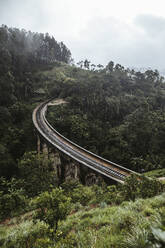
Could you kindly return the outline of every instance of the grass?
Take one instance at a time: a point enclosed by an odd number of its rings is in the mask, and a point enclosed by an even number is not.
[[[154,178],[165,177],[165,169],[156,169],[158,170],[154,170],[144,173],[145,176],[148,176]]]
[[[89,247],[90,248],[129,248],[164,247],[159,245],[165,245],[163,238],[165,234],[165,192],[161,195],[147,199],[139,199],[134,202],[130,201],[125,201],[119,206],[114,206],[98,204],[95,208],[85,207],[77,208],[77,212],[70,214],[65,221],[61,221],[57,232],[56,239],[53,244],[46,246],[46,242],[49,243],[50,241],[47,235],[47,226],[43,223],[39,222],[37,223],[33,223],[29,215],[25,215],[20,218],[14,218],[10,220],[10,223],[0,225],[0,241],[1,247],[6,248],[10,247],[11,239],[12,241],[13,247],[26,247],[27,244],[34,246],[35,242],[43,243],[46,247],[55,248],[70,248],[74,247],[83,248]]]
[[[0,226],[0,244],[2,248],[10,248],[14,247],[21,248],[32,247],[32,246],[38,238],[43,237],[46,235],[48,227],[47,226],[45,223],[39,221],[35,223],[34,224],[32,220],[27,220],[25,221],[20,223],[16,225],[16,224],[11,226],[5,227],[7,226]]]
[[[165,208],[162,206],[165,206],[165,194],[161,194],[163,195],[159,196],[145,200],[139,199],[134,202],[125,202],[120,205],[122,206],[107,206],[103,208],[97,208],[86,211],[81,210],[74,214],[68,217],[66,221],[61,222],[59,229],[61,236],[64,240],[70,239],[75,240],[75,247],[93,247],[97,248],[108,247],[118,247],[116,248],[125,247],[154,247],[152,242],[156,242],[151,239],[153,236],[152,231],[152,227],[156,228],[165,228],[162,224],[165,219]]]

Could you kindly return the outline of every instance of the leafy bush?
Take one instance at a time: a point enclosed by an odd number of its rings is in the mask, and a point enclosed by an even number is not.
[[[71,196],[73,203],[77,203],[78,202],[84,206],[88,204],[89,204],[89,203],[95,196],[95,194],[91,187],[87,187],[82,185],[79,185],[71,192]]]
[[[152,179],[148,177],[132,174],[132,175],[128,177],[125,181],[124,185],[121,186],[121,194],[123,198],[123,200],[134,200],[137,198],[143,198],[152,197],[157,195],[161,193],[165,190],[165,185],[164,185],[159,181],[155,179]]]
[[[69,198],[64,195],[64,191],[60,188],[55,188],[57,189],[54,189],[50,192],[45,192],[41,194],[36,198],[34,202],[38,210],[37,210],[35,218],[38,219],[45,221],[50,227],[56,233],[58,225],[59,220],[61,220],[65,219],[70,210],[70,198]]]
[[[44,191],[49,190],[51,187],[56,185],[56,178],[55,172],[53,169],[52,161],[44,156],[44,154],[40,154],[40,156],[38,156],[37,152],[31,151],[33,152],[26,152],[23,157],[19,160],[18,165],[20,175],[23,180],[24,178],[24,187],[28,196],[33,197],[39,194]]]
[[[100,204],[100,208],[104,208],[107,207],[107,203],[105,202],[101,202]]]
[[[23,210],[26,206],[27,201],[24,190],[21,188],[19,187],[23,185],[23,181],[22,180],[18,180],[14,178],[11,179],[11,181],[8,181],[3,178],[0,178],[0,220],[2,220],[8,217],[10,217],[17,213],[23,212]]]

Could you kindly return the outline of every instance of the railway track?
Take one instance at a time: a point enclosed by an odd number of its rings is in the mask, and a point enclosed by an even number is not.
[[[135,172],[128,169],[110,161],[98,156],[74,143],[66,138],[54,129],[49,123],[46,118],[46,114],[48,103],[52,100],[49,100],[42,103],[34,109],[32,117],[34,125],[37,130],[42,137],[49,143],[73,159],[86,166],[96,171],[101,174],[114,180],[120,183],[124,183],[125,178],[129,176],[131,174],[135,173]]]

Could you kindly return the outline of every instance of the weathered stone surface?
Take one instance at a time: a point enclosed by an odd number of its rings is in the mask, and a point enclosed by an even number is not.
[[[71,178],[75,179],[79,179],[79,165],[72,161],[68,161],[70,162],[67,164],[66,163],[65,170],[65,177],[66,181],[68,179],[73,179]]]
[[[42,151],[45,156],[45,158],[47,158],[51,159],[53,163],[53,167],[59,181],[59,182],[63,182],[67,180],[74,179],[81,181],[84,184],[89,186],[91,185],[100,183],[103,179],[103,178],[96,173],[92,171],[88,167],[84,167],[74,160],[65,154],[59,151],[59,150],[52,147],[49,147],[39,135],[37,135],[37,152],[40,154]]]
[[[92,172],[90,173],[91,172],[87,173],[86,177],[85,178],[85,184],[88,186],[90,186],[94,184],[98,184],[102,182],[102,178],[98,175]]]
[[[52,162],[53,168],[56,173],[56,175],[60,174],[58,172],[58,168],[60,168],[61,164],[61,162],[60,157],[58,152],[54,150],[49,150],[49,158]]]
[[[43,143],[42,146],[42,150],[46,157],[47,155],[48,157],[48,147],[46,143]]]

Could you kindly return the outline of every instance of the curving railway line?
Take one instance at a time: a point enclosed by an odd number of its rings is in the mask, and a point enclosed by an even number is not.
[[[107,160],[94,154],[91,152],[79,146],[66,138],[54,129],[49,123],[46,118],[46,113],[48,104],[52,101],[50,100],[49,100],[42,103],[34,109],[32,117],[34,125],[37,130],[42,137],[49,143],[73,159],[77,161],[81,164],[86,166],[96,171],[101,174],[114,180],[120,183],[124,183],[125,178],[131,174],[136,172],[132,171],[117,164]]]

